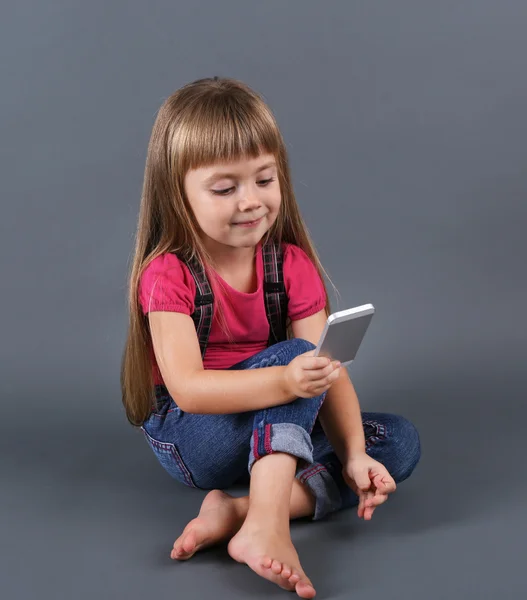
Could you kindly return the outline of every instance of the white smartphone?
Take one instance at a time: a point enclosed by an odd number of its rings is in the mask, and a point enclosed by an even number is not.
[[[366,304],[360,306],[331,314],[328,318],[320,339],[314,353],[315,356],[327,356],[334,360],[339,360],[342,366],[347,366],[353,362],[373,316],[375,310],[372,304]]]

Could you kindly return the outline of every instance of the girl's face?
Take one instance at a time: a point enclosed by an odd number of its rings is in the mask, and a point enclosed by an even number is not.
[[[262,154],[254,159],[247,159],[226,163],[219,163],[187,172],[184,183],[187,196],[196,218],[203,232],[205,244],[212,250],[216,243],[233,248],[254,247],[273,224],[277,217],[281,201],[281,194],[277,174],[277,168],[274,156],[270,154]]]

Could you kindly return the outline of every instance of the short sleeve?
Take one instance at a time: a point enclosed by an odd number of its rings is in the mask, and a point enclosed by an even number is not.
[[[288,298],[288,314],[291,320],[294,321],[308,317],[322,310],[326,304],[326,293],[324,285],[315,266],[304,251],[300,248],[292,244],[284,244],[284,254],[283,263],[284,281]]]
[[[141,276],[139,284],[139,300],[144,314],[155,311],[166,311],[179,312],[190,315],[194,312],[195,283],[187,267],[173,253],[167,253],[157,257],[149,263]]]

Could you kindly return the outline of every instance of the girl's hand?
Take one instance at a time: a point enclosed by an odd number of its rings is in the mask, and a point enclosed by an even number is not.
[[[312,350],[294,358],[286,367],[284,371],[284,384],[288,392],[294,397],[309,398],[318,396],[327,391],[335,380],[337,380],[340,374],[340,363],[337,361],[331,361],[326,357],[317,357],[313,356],[314,351]]]
[[[343,468],[342,472],[344,479],[349,486],[359,497],[358,516],[367,520],[371,520],[374,511],[376,507],[382,504],[388,499],[388,495],[396,490],[396,486],[395,482],[383,465],[369,456],[364,452],[350,459]]]

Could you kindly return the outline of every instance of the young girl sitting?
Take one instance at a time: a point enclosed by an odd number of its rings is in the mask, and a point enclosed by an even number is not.
[[[295,200],[285,145],[272,112],[260,96],[240,81],[216,78],[199,80],[183,87],[165,101],[156,118],[148,150],[134,256],[129,285],[130,320],[121,373],[122,397],[129,422],[143,430],[146,440],[166,472],[185,485],[212,491],[205,497],[198,516],[190,522],[174,544],[170,557],[183,560],[209,545],[228,540],[229,556],[246,564],[259,575],[304,598],[312,598],[316,591],[302,568],[290,536],[290,519],[306,517],[319,520],[329,513],[358,504],[358,516],[367,520],[414,468],[420,457],[419,434],[409,421],[393,414],[361,413],[356,393],[345,368],[335,361],[312,355],[330,309],[322,268]],[[220,490],[241,481],[249,483],[249,497],[234,498]]]

